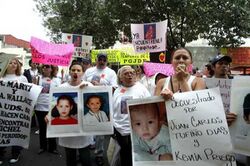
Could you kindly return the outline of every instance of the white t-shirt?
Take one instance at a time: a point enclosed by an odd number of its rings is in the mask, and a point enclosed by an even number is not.
[[[90,136],[78,136],[74,137],[59,137],[59,145],[64,147],[77,149],[80,148],[84,148],[88,146],[92,143],[92,138],[94,137]],[[78,86],[74,86],[70,85],[67,81],[66,83],[60,85],[59,87],[70,87],[79,88],[79,84]],[[88,82],[82,81],[81,84],[84,83],[89,85],[87,86],[93,86],[92,84]]]
[[[50,101],[49,100],[49,96],[50,88],[54,87],[58,87],[61,83],[57,78],[52,78],[52,79],[48,77],[41,77],[40,75],[39,80],[38,86],[39,85],[43,87],[43,88],[37,100],[37,104],[35,106],[35,110],[39,111],[43,111],[48,112],[49,110]]]
[[[95,67],[88,68],[85,72],[83,76],[83,80],[90,82],[92,82],[93,79],[99,81],[101,85],[116,87],[117,87],[117,77],[115,71],[109,68],[110,67],[106,67],[103,69],[98,69],[95,65]]]
[[[18,76],[15,74],[6,74],[2,79],[2,80],[11,81],[19,81],[24,83],[28,83],[28,81],[26,77],[22,75]]]
[[[143,98],[149,97],[151,96],[149,92],[145,87],[145,86],[138,82],[136,82],[134,86],[130,87],[125,87],[121,86],[116,89],[114,93],[113,97],[114,115],[113,113],[114,126],[119,133],[124,136],[127,135],[129,135],[131,131],[130,128],[130,124],[128,115],[127,110],[127,103],[126,101],[130,99]]]

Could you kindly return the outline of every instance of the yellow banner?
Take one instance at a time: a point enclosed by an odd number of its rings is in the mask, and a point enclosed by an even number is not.
[[[150,58],[149,53],[136,53],[132,50],[134,49],[104,49],[100,50],[92,50],[91,53],[91,58],[92,62],[95,62],[96,60],[97,54],[101,52],[104,53],[106,53],[108,56],[108,61],[112,63],[113,62],[120,62],[120,65],[139,65],[143,64],[144,61],[150,61]]]

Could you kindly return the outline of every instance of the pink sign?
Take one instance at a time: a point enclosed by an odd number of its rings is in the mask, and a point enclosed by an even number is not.
[[[148,62],[144,62],[143,66],[143,70],[144,70],[146,76],[151,76],[155,74],[156,73],[161,73],[167,76],[170,76],[174,74],[174,72],[173,68],[171,64],[155,63]]]
[[[151,76],[157,73],[161,73],[167,76],[170,76],[174,74],[174,70],[172,66],[172,64],[155,63],[148,62],[144,62],[143,67],[144,71],[146,76]],[[187,70],[191,73],[192,69],[192,65],[190,65]]]
[[[36,63],[46,64],[51,65],[65,66],[69,66],[70,61],[73,53],[74,51],[74,45],[72,44],[58,44],[50,43],[34,37],[31,37],[30,46],[31,44],[32,61]]]

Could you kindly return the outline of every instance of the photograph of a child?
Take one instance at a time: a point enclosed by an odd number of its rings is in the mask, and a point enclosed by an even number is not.
[[[77,116],[77,105],[74,100],[70,95],[60,94],[62,95],[58,96],[56,105],[55,105],[51,111],[51,115],[52,119],[51,121],[51,125],[73,125],[78,124]]]
[[[109,115],[109,106],[108,93],[85,93],[84,96],[84,102],[85,100],[84,107],[84,123],[94,123],[107,122],[110,120]]]
[[[144,39],[146,40],[155,39],[156,37],[156,24],[147,24],[145,25],[144,26]]]
[[[172,160],[172,153],[170,141],[169,131],[166,122],[160,121],[160,112],[158,107],[158,103],[145,103],[147,104],[129,105],[129,113],[131,121],[132,133],[132,140],[134,160],[137,161],[155,161]]]
[[[242,117],[244,120],[243,119],[243,124],[239,125],[238,130],[239,135],[238,133],[238,135],[246,137],[249,137],[250,135],[250,93],[249,93],[244,97],[243,106],[243,111],[242,115],[243,113]]]
[[[80,35],[73,35],[73,41],[74,47],[82,47],[82,36]]]

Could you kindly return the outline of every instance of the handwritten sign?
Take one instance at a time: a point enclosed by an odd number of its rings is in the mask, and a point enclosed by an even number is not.
[[[166,21],[152,23],[142,24],[131,24],[132,42],[134,46],[136,52],[156,52],[165,51],[166,47],[166,39],[167,25],[167,21],[165,20]]]
[[[222,102],[220,95],[219,88],[215,88],[207,90],[194,91],[183,93],[178,93],[174,94],[174,98],[171,100],[166,102],[166,106],[168,118],[169,129],[170,133],[173,157],[175,161],[184,165],[210,166],[217,165],[224,165],[229,166],[234,165],[235,161],[235,156],[231,154],[232,150],[232,146],[228,127],[226,122],[225,115]]]
[[[73,44],[75,49],[74,54],[74,56],[79,56],[83,57],[87,55],[90,51],[92,46],[92,41],[93,37],[92,36],[76,34],[62,33],[62,42],[65,44]]]
[[[231,91],[231,87],[232,79],[227,79],[211,78],[205,78],[206,86],[209,88],[219,87],[223,103],[225,111],[225,112],[229,112],[230,110],[230,101]]]
[[[73,53],[74,52],[74,48],[73,44],[57,44],[49,43],[47,42],[34,37],[32,37],[31,40],[30,45],[31,43],[32,62],[44,64],[53,65],[65,66],[69,66],[70,61]]]
[[[16,145],[21,146],[27,149],[29,145],[30,133],[30,128],[31,118],[33,113],[33,109],[39,94],[41,90],[41,87],[33,84],[28,84],[11,81],[5,82],[7,81],[0,81],[0,146],[9,146]]]

